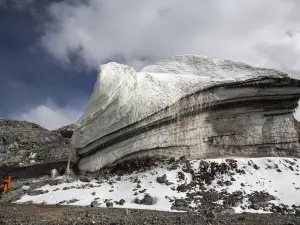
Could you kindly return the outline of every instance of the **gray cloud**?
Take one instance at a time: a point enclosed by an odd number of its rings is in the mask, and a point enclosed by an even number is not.
[[[28,6],[36,1],[37,0],[0,0],[0,7],[4,7],[11,6],[18,10],[23,10],[27,9]]]
[[[94,67],[106,60],[121,56],[124,62],[139,69],[147,64],[155,62],[175,54],[199,54],[224,59],[228,59],[247,62],[256,65],[276,68],[285,70],[300,71],[300,32],[294,29],[300,26],[300,19],[297,10],[299,6],[299,1],[287,0],[254,0],[250,1],[230,0],[226,1],[220,0],[188,0],[184,1],[178,0],[127,1],[119,0],[110,1],[102,0],[90,0],[83,3],[67,1],[52,4],[47,8],[51,19],[45,24],[44,34],[41,39],[42,46],[51,54],[63,64],[70,64],[73,56],[79,57],[82,64],[87,67]]]

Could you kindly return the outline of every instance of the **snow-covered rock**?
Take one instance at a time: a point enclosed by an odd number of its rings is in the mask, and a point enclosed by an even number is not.
[[[204,213],[208,209],[213,210],[217,213],[264,212],[296,213],[300,215],[300,165],[300,159],[276,157],[266,158],[224,158],[200,160],[183,160],[158,162],[149,169],[143,169],[121,175],[111,172],[108,177],[100,177],[87,182],[77,181],[61,183],[62,178],[58,177],[60,184],[47,185],[32,191],[20,198],[16,203],[23,203],[31,201],[38,204],[57,204],[90,206],[94,201],[93,207],[106,207],[106,203],[113,203],[113,207],[148,209],[168,211],[172,210],[183,211],[196,211]],[[157,182],[157,178],[166,175],[170,185]]]
[[[276,70],[253,67],[249,65],[225,60],[217,60],[206,57],[190,55],[173,57],[151,66],[146,67],[139,72],[130,67],[116,63],[109,63],[101,66],[90,102],[84,114],[77,123],[72,138],[72,142],[75,154],[79,157],[78,168],[83,171],[95,171],[110,163],[134,157],[157,155],[179,157],[183,155],[191,159],[228,156],[299,156],[300,152],[298,133],[295,128],[295,121],[292,113],[297,106],[300,95],[300,81],[291,78],[285,73]]]

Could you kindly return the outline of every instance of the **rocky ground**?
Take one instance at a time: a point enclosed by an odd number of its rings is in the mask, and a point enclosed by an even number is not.
[[[70,131],[72,131],[73,125],[67,126],[54,131],[50,131],[36,124],[24,121],[17,121],[5,119],[0,119],[0,173],[9,173],[15,178],[35,177],[49,174],[49,171],[54,168],[58,168],[67,163],[70,147]]]
[[[286,192],[290,192],[297,203],[297,194],[299,182],[299,166],[298,159],[257,159],[261,162],[250,159],[245,160],[245,164],[240,164],[236,159],[225,159],[221,162],[201,160],[196,163],[182,158],[177,160],[162,158],[141,158],[124,162],[105,168],[98,173],[66,177],[58,177],[53,179],[49,176],[45,176],[38,179],[27,179],[19,180],[15,186],[11,186],[11,191],[2,196],[1,202],[7,204],[1,204],[3,224],[14,224],[7,222],[9,217],[14,219],[16,224],[169,224],[296,224],[300,224],[300,211],[299,204],[292,205],[285,202],[284,195],[279,185],[272,187],[274,179],[264,180],[259,174],[263,174],[267,171],[275,174],[275,180],[287,175],[291,178],[290,187],[285,180],[280,181],[285,185]],[[31,213],[38,213],[38,219],[27,217]],[[152,209],[166,210],[165,206],[173,212],[156,211]],[[9,204],[16,201],[26,203],[22,205]],[[127,208],[137,208],[150,210],[126,209]],[[74,207],[81,204],[86,207]],[[257,178],[250,182],[251,177]],[[278,160],[282,160],[280,165]],[[4,213],[7,210],[11,212]],[[291,174],[295,174],[294,178]]]
[[[150,157],[129,160],[106,167],[97,173],[63,176],[70,147],[70,139],[74,125],[66,126],[54,131],[49,131],[35,124],[0,119],[0,171],[9,173],[13,178],[9,192],[0,196],[0,224],[106,224],[116,225],[135,224],[270,224],[280,224],[287,225],[300,224],[300,204],[296,196],[300,196],[300,160],[291,158],[271,159],[223,159],[190,161],[183,157],[179,159]],[[16,201],[23,204],[12,204]]]
[[[247,214],[247,213],[231,215],[205,216],[195,213],[183,213],[165,212],[149,210],[118,209],[104,208],[94,208],[67,206],[26,205],[4,204],[0,204],[0,224],[6,225],[15,225],[19,224],[28,225],[48,225],[52,224],[59,225],[76,225],[74,224],[83,225],[167,225],[219,225],[223,224],[250,225],[258,225],[262,224],[267,225],[296,225],[300,224],[300,217],[292,215],[268,214]]]

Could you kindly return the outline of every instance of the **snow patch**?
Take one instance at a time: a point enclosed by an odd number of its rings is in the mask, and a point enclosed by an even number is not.
[[[89,182],[83,182],[79,180],[69,183],[62,183],[54,186],[46,185],[36,190],[48,191],[49,192],[33,196],[26,194],[15,203],[24,203],[30,201],[37,203],[72,205],[89,206],[92,201],[96,200],[100,203],[99,206],[106,206],[106,202],[113,202],[115,207],[170,211],[175,199],[186,199],[189,194],[199,192],[202,188],[197,186],[181,192],[177,190],[177,186],[190,184],[193,178],[191,173],[184,172],[182,165],[171,171],[168,165],[162,165],[145,172],[138,172],[120,177],[114,176],[108,179],[98,180],[93,180]],[[231,194],[238,191],[242,192],[244,197],[242,203],[237,206],[230,207],[237,213],[245,212],[266,213],[270,212],[267,210],[249,208],[250,202],[247,196],[256,192],[266,192],[275,197],[275,199],[267,202],[277,205],[283,204],[290,207],[293,205],[300,206],[300,176],[299,174],[300,160],[293,158],[232,158],[237,164],[237,168],[244,173],[233,173],[218,175],[211,183],[205,185],[206,191],[213,190],[220,194],[220,199],[212,203],[221,206],[225,203],[221,198],[224,188],[227,193]],[[196,160],[190,161],[192,169],[196,172],[201,171],[199,167],[201,160],[210,163],[214,162],[219,164],[228,162],[225,158],[218,159]],[[142,199],[146,193],[153,197],[158,201],[153,205],[145,205],[133,203],[136,198]],[[196,195],[189,204],[189,208],[197,208],[203,196]],[[169,183],[158,183],[156,178],[162,176],[166,174]],[[118,202],[122,199],[126,200],[124,205],[118,205],[114,202]],[[229,185],[223,185],[224,181],[231,180]],[[184,178],[179,179],[179,173],[184,174]],[[56,179],[64,179],[60,177]],[[75,199],[78,201],[71,201]]]

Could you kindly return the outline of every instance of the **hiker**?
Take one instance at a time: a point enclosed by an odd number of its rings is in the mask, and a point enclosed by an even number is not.
[[[0,191],[1,193],[4,192],[8,191],[9,187],[10,186],[8,186],[11,181],[11,177],[6,175],[1,179],[0,180]]]

